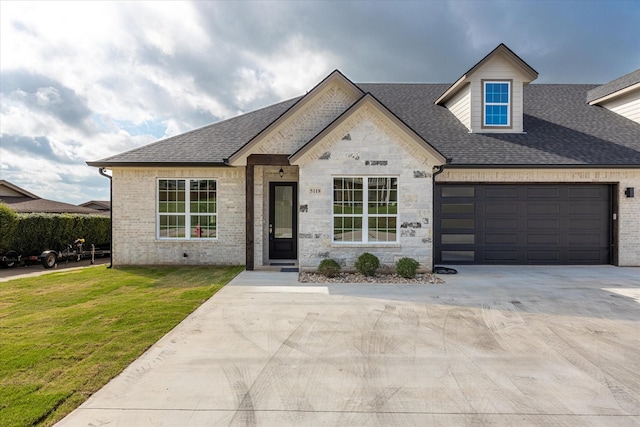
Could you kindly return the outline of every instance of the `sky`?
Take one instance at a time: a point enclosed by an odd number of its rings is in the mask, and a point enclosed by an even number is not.
[[[540,74],[535,83],[605,83],[640,68],[640,0],[571,1],[567,0],[437,1],[216,1],[116,1],[0,1],[0,177],[43,198],[75,204],[93,200],[109,200],[109,180],[84,162],[97,160],[306,93],[336,68],[354,83],[381,82],[452,83],[499,44],[504,43]]]

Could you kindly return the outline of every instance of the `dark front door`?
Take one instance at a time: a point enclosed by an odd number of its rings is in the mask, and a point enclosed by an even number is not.
[[[269,259],[297,259],[297,183],[293,182],[270,182],[269,205]]]

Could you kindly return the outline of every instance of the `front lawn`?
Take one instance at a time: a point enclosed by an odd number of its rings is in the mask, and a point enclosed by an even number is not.
[[[102,266],[78,270],[57,272],[37,277],[14,280],[0,283],[0,426],[49,426],[60,420],[120,372],[154,343],[238,274],[245,267],[173,267],[108,269]]]

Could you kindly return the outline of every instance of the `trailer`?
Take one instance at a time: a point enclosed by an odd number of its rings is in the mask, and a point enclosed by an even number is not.
[[[38,263],[42,264],[44,268],[53,268],[60,262],[79,261],[83,259],[91,259],[91,264],[93,264],[96,257],[103,257],[110,256],[111,252],[108,245],[101,245],[97,246],[91,243],[91,250],[84,250],[85,239],[78,239],[71,244],[68,244],[65,249],[59,251],[47,249],[41,252],[21,253],[14,250],[10,250],[0,257],[0,267],[6,268],[10,268]]]
[[[5,268],[12,268],[20,266],[24,266],[32,264],[38,263],[40,259],[39,253],[20,253],[14,250],[11,250],[0,256],[0,267]]]
[[[84,247],[85,239],[78,239],[72,244],[68,244],[66,248],[62,251],[48,250],[43,251],[39,257],[40,261],[44,268],[52,268],[60,262],[79,261],[83,259],[91,259],[91,264],[94,264],[96,256],[97,257],[111,256],[111,250],[97,247],[93,244],[91,244],[91,250],[85,250]]]

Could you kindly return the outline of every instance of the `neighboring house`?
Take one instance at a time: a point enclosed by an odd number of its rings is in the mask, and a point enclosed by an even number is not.
[[[89,208],[100,211],[105,214],[109,214],[110,212],[111,206],[111,202],[107,200],[108,201],[97,201],[93,200],[81,204],[78,206]]]
[[[638,123],[640,123],[640,68],[606,84],[595,88],[589,91],[587,95],[587,100],[590,105],[599,105]]]
[[[16,213],[50,213],[61,214],[59,213],[105,215],[105,213],[94,209],[41,198],[5,180],[0,180],[0,202],[9,205]]]
[[[570,84],[529,85],[539,74],[502,43],[452,84],[355,84],[336,70],[305,95],[88,164],[112,171],[113,264],[244,264],[249,270],[277,262],[297,260],[301,270],[315,270],[322,259],[333,258],[349,270],[362,252],[374,253],[387,266],[404,256],[417,259],[426,270],[437,264],[589,264],[640,265],[640,193],[636,198],[635,189],[640,188],[640,124],[588,102],[588,95],[598,90],[598,85]],[[637,103],[637,95],[626,102]]]

